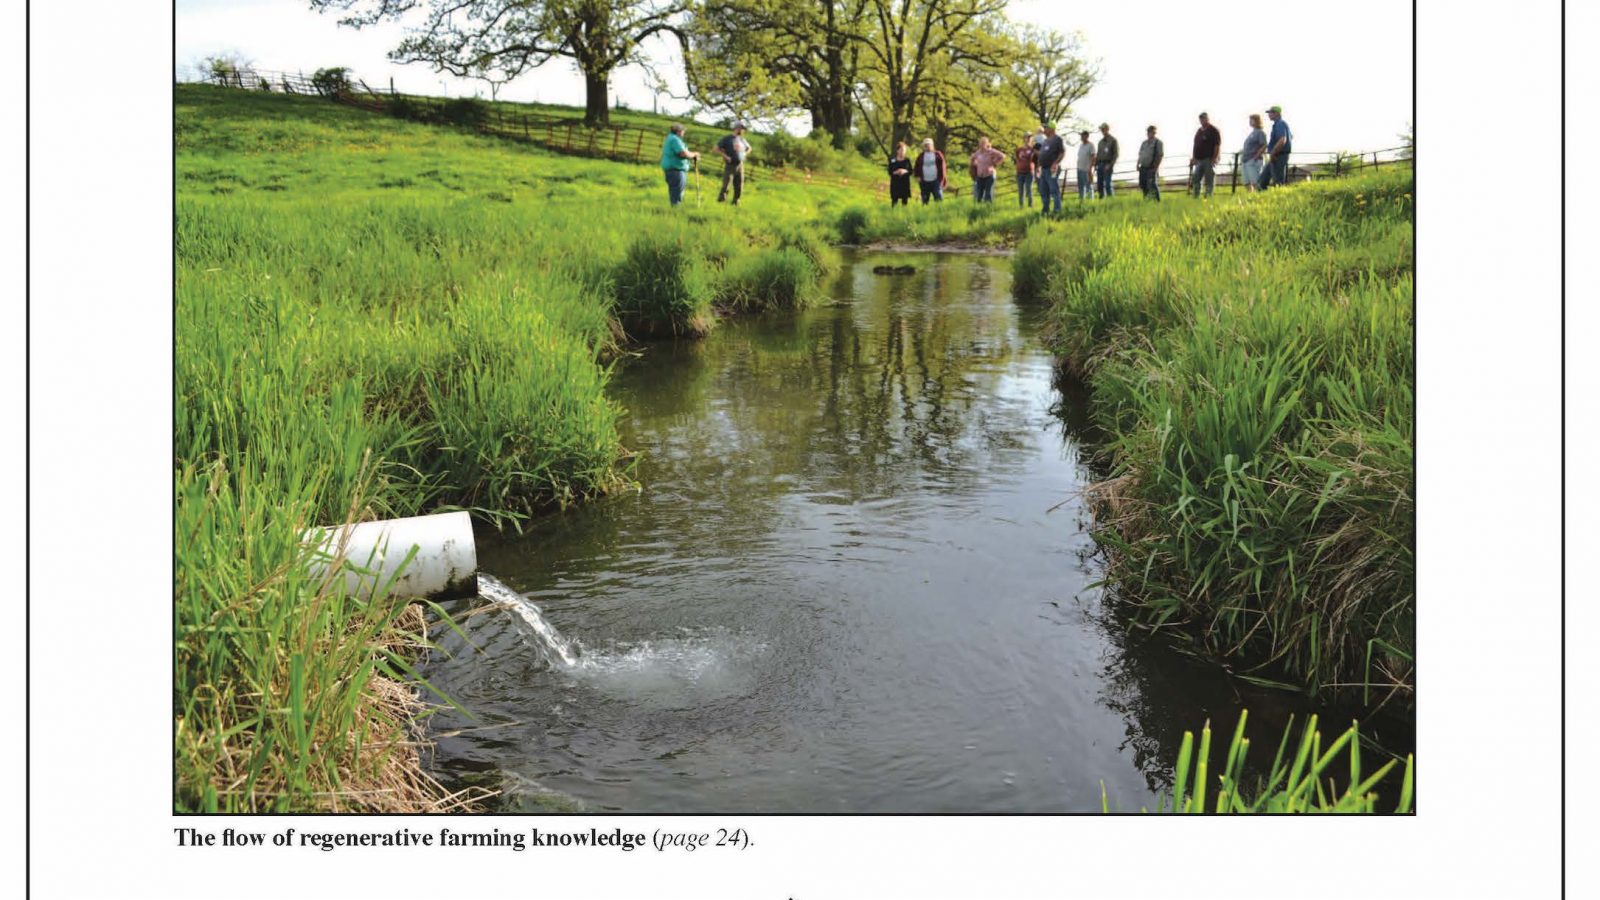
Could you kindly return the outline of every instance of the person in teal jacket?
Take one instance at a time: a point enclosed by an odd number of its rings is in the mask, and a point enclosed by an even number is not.
[[[685,129],[682,124],[673,124],[662,148],[661,163],[668,189],[670,205],[675,206],[681,202],[688,172],[692,161],[698,159],[701,154],[688,149],[684,139]]]

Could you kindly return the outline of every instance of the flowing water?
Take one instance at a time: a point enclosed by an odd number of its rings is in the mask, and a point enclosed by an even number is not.
[[[966,255],[854,254],[831,285],[831,301],[804,313],[725,322],[705,341],[654,345],[616,372],[612,394],[627,410],[622,439],[639,453],[638,490],[542,519],[521,539],[480,547],[484,596],[449,607],[467,638],[442,630],[424,676],[475,714],[434,717],[435,771],[451,785],[483,784],[500,791],[503,809],[653,812],[1063,812],[1099,810],[1102,781],[1113,806],[1136,810],[1167,784],[1181,734],[1209,719],[1226,732],[1247,705],[1256,747],[1274,746],[1289,715],[1308,711],[1294,694],[1243,687],[1216,668],[1139,636],[1102,610],[1087,511],[1073,493],[1091,479],[1080,444],[1084,402],[1053,387],[1051,360],[1038,338],[1039,312],[1010,298],[1008,260]],[[1411,735],[1390,722],[1379,738],[1392,749],[1409,750]],[[912,275],[874,275],[874,265],[915,265]]]

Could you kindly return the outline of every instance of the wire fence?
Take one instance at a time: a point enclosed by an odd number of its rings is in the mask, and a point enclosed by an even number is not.
[[[335,77],[235,68],[218,70],[178,69],[177,80],[204,83],[241,90],[322,97],[348,105],[425,122],[456,125],[504,139],[535,145],[564,154],[640,164],[655,160],[664,136],[661,129],[625,124],[591,127],[581,119],[543,115],[517,110],[516,105],[400,93],[390,84],[376,89],[348,73]],[[1368,151],[1293,151],[1289,156],[1288,183],[1340,177],[1371,169],[1412,163],[1412,148],[1400,146]],[[752,182],[767,181],[859,189],[888,197],[887,169],[880,177],[863,178],[746,161],[745,178]],[[1156,171],[1156,182],[1162,191],[1189,190],[1193,171],[1188,156],[1166,157]],[[1214,191],[1234,192],[1248,189],[1240,153],[1224,154],[1213,172]],[[1111,185],[1118,192],[1137,190],[1140,179],[1137,165],[1123,157],[1112,170]],[[1017,196],[1017,182],[1014,164],[1004,163],[996,171],[994,195],[1002,199]],[[969,171],[948,163],[946,195],[968,194],[973,186]],[[1064,197],[1076,195],[1075,169],[1064,163],[1059,174]],[[1076,145],[1067,146],[1067,162],[1075,162]]]

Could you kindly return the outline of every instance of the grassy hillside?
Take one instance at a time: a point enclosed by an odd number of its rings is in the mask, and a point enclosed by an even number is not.
[[[1209,650],[1265,674],[1314,688],[1358,689],[1374,700],[1411,682],[1415,606],[1413,548],[1414,423],[1412,175],[1407,168],[1219,201],[1149,204],[1031,230],[1014,259],[1018,291],[1052,301],[1055,345],[1069,368],[1090,381],[1111,477],[1097,487],[1101,544],[1110,552],[1109,578],[1157,627],[1187,622]]]

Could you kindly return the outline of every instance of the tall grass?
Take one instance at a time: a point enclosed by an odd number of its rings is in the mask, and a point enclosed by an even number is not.
[[[1396,171],[1205,204],[1152,204],[1119,220],[1066,223],[1033,229],[1017,252],[1018,290],[1053,302],[1052,342],[1068,367],[1089,379],[1112,476],[1091,491],[1098,509],[1098,539],[1109,552],[1108,580],[1154,627],[1175,626],[1236,663],[1292,679],[1310,689],[1359,689],[1369,697],[1409,691],[1413,644],[1413,364],[1410,175]]]
[[[1248,780],[1245,767],[1252,742],[1245,735],[1248,712],[1242,710],[1218,770],[1212,771],[1211,728],[1207,721],[1196,746],[1193,732],[1186,731],[1175,763],[1173,790],[1157,799],[1156,813],[1411,813],[1414,799],[1414,758],[1408,754],[1396,796],[1383,803],[1375,790],[1399,763],[1391,758],[1369,774],[1363,768],[1358,724],[1354,723],[1325,746],[1315,715],[1309,718],[1290,754],[1293,721],[1286,727],[1266,776]],[[1111,812],[1110,801],[1102,788],[1102,811]],[[1343,789],[1336,785],[1342,776]]]

